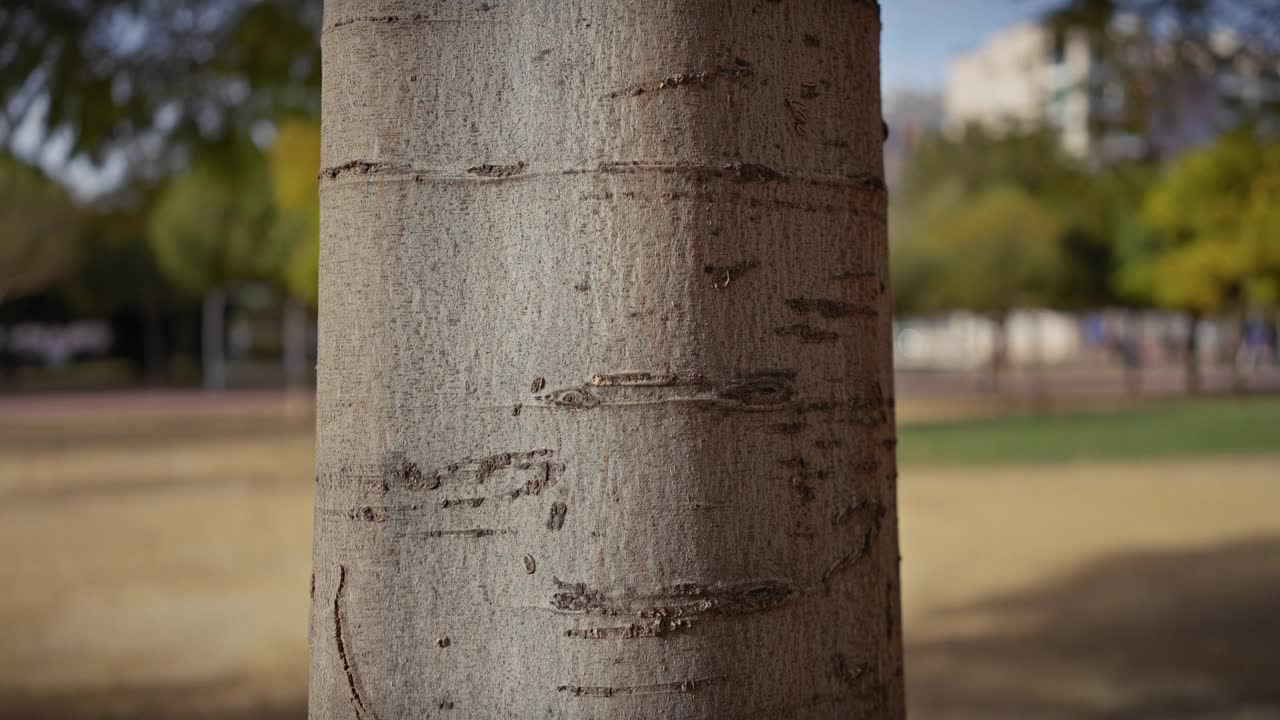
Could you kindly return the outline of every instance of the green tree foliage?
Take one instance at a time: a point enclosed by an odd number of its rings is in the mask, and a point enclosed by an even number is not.
[[[1083,199],[1090,186],[1088,177],[1063,156],[1053,136],[1040,131],[998,135],[974,126],[957,138],[935,137],[926,141],[912,159],[891,210],[891,255],[896,308],[900,314],[927,313],[960,308],[999,315],[1021,305],[1058,306],[1068,303],[1072,276],[1106,271],[1093,266],[1110,267],[1110,254],[1087,226],[1089,204]],[[1078,271],[1076,266],[1088,263],[1092,266]]]
[[[275,281],[294,249],[294,238],[273,231],[276,220],[272,202],[272,193],[264,156],[251,147],[241,147],[231,158],[195,164],[168,184],[158,198],[149,220],[148,239],[157,264],[175,285],[192,294],[198,294],[241,281]]]
[[[1185,155],[1156,184],[1146,201],[1143,215],[1153,233],[1148,237],[1144,253],[1136,254],[1127,270],[1131,284],[1149,283],[1154,298],[1160,305],[1208,313],[1243,305],[1265,306],[1275,303],[1280,285],[1280,142],[1247,128],[1223,137],[1211,147]]]
[[[1146,162],[1118,161],[1077,178],[1070,186],[1070,191],[1055,199],[1054,203],[1067,224],[1062,240],[1066,260],[1059,275],[1059,292],[1055,305],[1061,309],[1077,310],[1119,305],[1144,307],[1152,304],[1149,288],[1118,284],[1118,271],[1123,254],[1140,249],[1147,231],[1140,213],[1145,195],[1155,178],[1155,168]]]
[[[274,231],[277,241],[293,248],[282,274],[282,281],[289,294],[313,309],[316,305],[318,290],[319,238],[319,209],[316,180],[320,162],[320,128],[313,122],[294,120],[281,124],[269,154],[269,160],[274,201],[278,211]]]
[[[74,151],[96,154],[144,136],[171,144],[197,145],[217,136],[241,135],[256,122],[288,112],[318,113],[319,61],[318,36],[321,3],[310,0],[6,0],[0,7],[0,139],[6,143],[15,128],[42,102],[47,103],[43,119],[46,128],[69,131]]]
[[[82,227],[81,217],[65,190],[39,172],[7,156],[0,158],[0,303],[46,288],[74,270]]]
[[[895,200],[912,206],[940,191],[971,195],[1000,185],[1013,184],[1034,195],[1056,200],[1069,196],[1079,188],[1082,175],[1062,153],[1056,138],[1050,132],[1038,130],[998,133],[975,124],[966,127],[958,137],[935,136],[925,139],[914,152]]]
[[[894,261],[899,263],[899,277],[913,285],[915,307],[924,312],[961,308],[998,317],[1017,307],[1043,306],[1054,299],[1063,261],[1062,237],[1063,223],[1057,214],[1017,186],[993,186],[964,201],[952,203],[932,213],[920,227],[905,257],[895,256]]]

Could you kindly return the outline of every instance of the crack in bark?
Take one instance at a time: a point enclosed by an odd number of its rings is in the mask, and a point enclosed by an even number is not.
[[[319,172],[318,178],[334,179],[345,174],[351,174],[368,175],[378,173],[407,173],[412,172],[412,168],[409,164],[379,162],[356,159],[339,165],[322,168]]]
[[[678,376],[674,374],[658,374],[647,372],[621,372],[608,374],[596,374],[591,378],[590,383],[595,386],[626,386],[657,387],[675,385],[678,380]]]
[[[837,652],[832,657],[832,674],[836,681],[845,686],[852,688],[857,686],[868,670],[867,665],[861,664],[851,666],[846,656],[842,653]]]
[[[596,386],[589,384],[557,389],[534,397],[529,407],[546,410],[585,411],[597,408],[621,407],[670,403],[694,403],[727,412],[770,412],[793,413],[797,422],[803,415],[818,413],[831,415],[830,422],[867,426],[876,426],[888,423],[889,411],[894,405],[893,397],[886,398],[878,386],[870,393],[844,400],[808,399],[798,397],[792,381],[794,373],[790,371],[764,371],[743,377],[717,382],[698,376],[677,379],[673,384],[645,386]]]
[[[412,533],[416,536],[429,538],[460,537],[482,538],[500,535],[515,534],[516,530],[504,528],[468,528],[470,529],[446,530],[433,530],[416,533]]]
[[[615,596],[582,583],[568,583],[553,577],[557,590],[550,599],[550,606],[560,613],[607,617],[631,616],[640,621],[618,626],[589,627],[566,630],[566,636],[581,639],[620,639],[651,638],[689,629],[698,620],[768,611],[783,606],[795,596],[795,589],[789,581],[777,579],[746,580],[728,584],[681,583],[649,593],[640,594],[628,592]]]
[[[802,323],[797,323],[787,326],[781,326],[774,329],[775,334],[782,337],[789,337],[797,339],[800,343],[811,344],[822,344],[833,343],[839,340],[840,335],[833,331],[825,330]]]
[[[807,137],[808,107],[806,103],[799,99],[790,97],[784,98],[784,105],[791,117],[791,130],[799,137]]]
[[[563,502],[555,502],[551,505],[550,514],[546,526],[549,531],[559,531],[564,525],[567,513],[567,505]]]
[[[550,461],[556,452],[548,447],[526,451],[504,452],[486,456],[464,458],[435,469],[424,471],[415,463],[405,460],[402,453],[394,453],[383,474],[385,482],[400,484],[408,491],[435,490],[447,483],[464,482],[482,485],[501,471],[511,469],[512,480],[518,480],[529,471],[534,471],[535,477],[529,478],[515,488],[497,494],[495,498],[507,497],[513,500],[525,494],[537,494],[553,483],[555,473],[565,469],[564,464]]]
[[[467,168],[467,173],[481,177],[494,178],[505,178],[514,176],[523,173],[526,165],[523,161],[519,161],[513,164],[483,164]]]
[[[794,312],[798,314],[805,314],[816,313],[825,319],[837,319],[854,315],[869,317],[878,317],[880,313],[878,309],[868,304],[852,303],[828,299],[814,298],[792,298],[785,301],[785,305]]]
[[[654,402],[700,402],[730,404],[741,406],[770,406],[785,403],[795,395],[794,384],[796,373],[792,370],[765,370],[717,382],[698,375],[682,377],[674,374],[625,373],[626,380],[617,380],[619,375],[595,375],[590,382],[579,386],[557,389],[534,397],[543,407],[576,410],[584,410],[603,405],[624,405]]]
[[[758,163],[739,160],[717,164],[690,162],[650,161],[611,161],[588,167],[574,167],[526,173],[521,165],[479,165],[463,169],[417,168],[405,163],[379,162],[356,159],[342,164],[323,168],[317,176],[321,179],[334,180],[347,175],[362,175],[390,180],[479,182],[518,181],[539,178],[597,174],[655,173],[669,175],[688,175],[697,181],[712,176],[743,183],[794,183],[862,190],[882,198],[888,191],[882,177],[863,173],[840,175],[792,174]]]
[[[648,694],[691,693],[727,680],[727,676],[719,675],[664,683],[630,686],[585,686],[561,685],[557,687],[557,691],[567,693],[576,697],[596,697],[607,698],[622,695]]]
[[[466,22],[475,18],[432,18],[420,13],[412,15],[365,15],[342,17],[321,30],[323,35],[333,30],[354,24],[363,23],[390,25],[402,24],[413,25]],[[492,8],[483,4],[477,8],[483,12]]]
[[[711,287],[718,290],[728,288],[733,278],[755,268],[759,267],[759,263],[753,258],[728,265],[718,266],[708,264],[704,265],[704,272],[712,276]]]
[[[834,526],[842,524],[855,514],[861,512],[870,513],[870,519],[858,544],[831,564],[823,574],[821,581],[825,591],[830,592],[832,580],[838,573],[852,562],[869,554],[879,534],[886,511],[884,504],[874,501],[867,502],[859,501],[836,512],[832,521]]]
[[[880,277],[876,271],[858,271],[848,270],[832,275],[832,279],[840,281],[857,281],[876,280]]]
[[[744,182],[760,182],[786,180],[787,178],[784,174],[763,164],[755,163],[734,162],[723,166],[724,174]]]
[[[377,523],[385,522],[388,518],[386,508],[367,506],[353,508],[347,512],[348,519],[366,522]]]
[[[794,383],[797,373],[792,370],[765,370],[723,383],[715,389],[715,398],[736,402],[745,405],[773,405],[788,402],[795,394]]]
[[[348,651],[349,639],[344,635],[342,604],[346,583],[346,570],[345,565],[340,564],[338,582],[333,601],[334,633],[337,652],[348,684],[350,700],[358,720],[377,720],[377,716],[366,705],[360,688],[361,683]]]
[[[645,624],[631,623],[621,626],[613,626],[578,628],[569,629],[565,631],[565,636],[577,639],[622,639],[653,638],[690,628],[693,622],[686,618],[679,618],[673,619],[659,618]]]
[[[711,70],[677,73],[662,79],[633,84],[610,92],[606,96],[609,100],[621,97],[636,97],[649,92],[653,92],[691,85],[703,85],[717,78],[738,78],[750,76],[753,72],[749,62],[739,58],[731,65],[724,65]]]

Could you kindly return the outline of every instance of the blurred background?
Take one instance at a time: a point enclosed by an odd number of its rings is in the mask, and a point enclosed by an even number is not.
[[[884,0],[883,70],[900,440],[903,582],[909,704],[913,718],[1280,718],[1280,0]],[[304,718],[310,561],[319,149],[319,0],[5,0],[0,3],[0,548],[0,718]]]

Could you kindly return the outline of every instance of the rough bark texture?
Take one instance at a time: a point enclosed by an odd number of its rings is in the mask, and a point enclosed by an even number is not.
[[[316,541],[312,615],[311,718],[900,718],[903,713],[892,387],[876,4],[857,0],[486,0],[330,0],[326,3]]]

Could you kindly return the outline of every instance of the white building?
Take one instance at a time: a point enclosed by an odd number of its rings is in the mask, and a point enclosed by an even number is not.
[[[944,95],[946,127],[954,132],[970,124],[978,124],[994,129],[1053,128],[1059,133],[1064,149],[1078,156],[1088,155],[1094,148],[1089,118],[1105,110],[1106,95],[1089,92],[1096,64],[1083,37],[1066,38],[1038,24],[1024,23],[1003,29],[990,36],[980,47],[954,58],[948,65]],[[1116,98],[1114,88],[1109,101],[1123,103],[1123,97]]]
[[[1168,158],[1231,129],[1253,110],[1280,101],[1280,69],[1249,60],[1248,53],[1233,53],[1234,36],[1224,31],[1213,38],[1218,61],[1206,59],[1199,76],[1185,72],[1155,73],[1164,77],[1154,102],[1141,103],[1130,97],[1123,78],[1093,51],[1090,39],[1082,32],[1060,33],[1035,22],[1006,27],[987,38],[980,47],[951,59],[947,69],[944,97],[945,129],[955,132],[972,123],[995,129],[1049,128],[1058,133],[1063,149],[1078,157],[1104,160],[1152,153]],[[1122,18],[1112,30],[1113,40],[1129,54],[1128,63],[1170,67],[1173,61],[1166,49],[1150,42],[1134,18]]]

